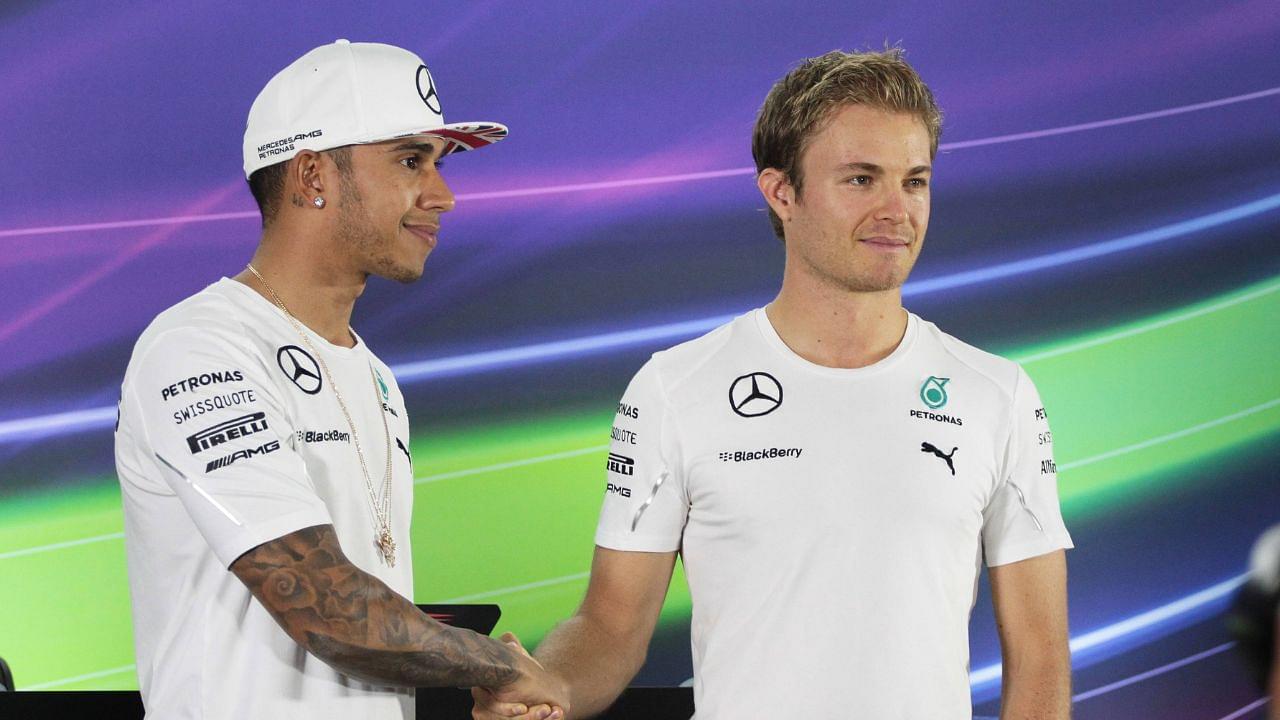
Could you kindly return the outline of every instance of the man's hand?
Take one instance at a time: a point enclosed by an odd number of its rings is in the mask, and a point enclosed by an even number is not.
[[[677,553],[632,552],[596,547],[587,594],[576,614],[558,625],[538,645],[538,661],[544,664],[566,701],[573,700],[572,714],[568,705],[560,705],[565,717],[594,717],[607,710],[642,666],[668,588]],[[475,720],[536,720],[543,711],[549,719],[557,704],[534,697],[521,697],[504,687],[473,690]],[[514,657],[523,658],[520,652],[508,645]],[[514,637],[504,636],[504,642],[514,642]],[[473,683],[484,687],[488,683]]]
[[[505,633],[500,639],[517,652],[521,659],[520,677],[517,681],[499,688],[473,688],[472,693],[475,704],[472,715],[475,720],[511,720],[560,720],[566,716],[569,708],[568,688],[564,681],[546,670],[530,656],[513,634]]]

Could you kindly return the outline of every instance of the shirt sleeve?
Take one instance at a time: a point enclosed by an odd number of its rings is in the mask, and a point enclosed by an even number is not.
[[[679,549],[689,507],[681,470],[669,406],[658,373],[655,361],[651,359],[633,378],[618,406],[611,434],[612,440],[605,473],[606,485],[595,541],[597,545],[615,550],[654,552],[671,552]]]
[[[224,333],[185,328],[161,333],[132,363],[124,386],[123,421],[132,423],[149,476],[159,478],[178,498],[189,517],[221,563],[228,568],[239,556],[258,545],[306,527],[333,523],[329,513],[316,491],[293,441],[294,429],[261,357],[245,347],[245,341]]]
[[[1033,382],[1020,366],[1014,393],[1012,415],[1000,480],[984,512],[983,543],[987,566],[998,566],[1045,554],[1061,548],[1072,548],[1073,544],[1062,518],[1057,489],[1057,470],[1053,455],[1053,441],[1046,413]]]

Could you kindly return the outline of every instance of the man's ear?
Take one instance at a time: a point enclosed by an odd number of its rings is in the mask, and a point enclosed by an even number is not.
[[[325,196],[326,184],[323,170],[328,161],[320,152],[309,150],[302,150],[291,160],[287,174],[286,192],[292,205],[301,207],[312,206],[323,207],[323,201],[329,200]],[[322,202],[317,202],[316,198],[321,198]]]
[[[784,224],[790,221],[796,202],[795,189],[783,171],[776,168],[766,168],[757,176],[757,186],[769,206]]]

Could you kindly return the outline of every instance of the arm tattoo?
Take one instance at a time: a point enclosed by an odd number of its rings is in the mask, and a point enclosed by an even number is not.
[[[497,640],[436,622],[376,578],[352,565],[342,552],[331,525],[306,528],[258,546],[235,561],[230,567],[294,640],[339,671],[374,684],[425,687],[501,687],[516,681],[520,674],[514,652]]]

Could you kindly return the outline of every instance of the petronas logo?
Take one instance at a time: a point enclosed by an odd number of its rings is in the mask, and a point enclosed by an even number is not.
[[[945,406],[948,400],[948,395],[945,387],[949,382],[951,378],[942,378],[931,376],[922,384],[919,395],[922,401],[928,408],[936,410]]]
[[[375,368],[375,376],[382,395],[383,402],[389,402],[389,389],[379,372]]]

